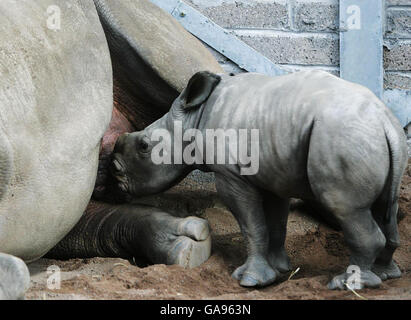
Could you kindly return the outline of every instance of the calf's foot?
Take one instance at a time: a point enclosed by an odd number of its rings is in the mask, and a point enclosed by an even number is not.
[[[272,268],[279,271],[281,273],[286,273],[292,270],[292,265],[291,267],[290,259],[286,252],[284,248],[281,249],[276,251],[271,251],[269,254],[268,260]]]
[[[236,269],[232,275],[233,278],[239,281],[241,286],[247,287],[262,286],[266,286],[271,284],[277,279],[278,271],[274,270],[269,264],[266,259],[260,256],[252,257],[247,259],[246,263]]]
[[[359,290],[365,288],[365,287],[370,288],[376,288],[380,286],[382,282],[380,278],[376,274],[369,270],[361,271],[358,276],[353,278],[353,273],[345,273],[335,276],[328,284],[328,288],[332,290],[340,289],[341,290],[350,289],[354,289]]]
[[[11,300],[24,299],[24,295],[29,287],[30,283],[30,276],[29,271],[25,263],[20,259],[16,257],[6,254],[0,253],[0,300]]]
[[[372,270],[382,281],[389,279],[397,278],[401,277],[401,272],[397,264],[392,260],[388,264],[384,264],[374,263]]]

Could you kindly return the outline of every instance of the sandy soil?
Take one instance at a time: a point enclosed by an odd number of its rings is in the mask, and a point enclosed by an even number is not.
[[[350,291],[328,291],[325,286],[332,276],[343,271],[348,262],[348,252],[343,242],[342,234],[323,225],[295,210],[290,215],[286,245],[295,269],[300,269],[290,280],[286,274],[273,285],[262,289],[245,289],[229,276],[237,266],[241,265],[245,258],[244,244],[237,224],[231,214],[217,204],[201,213],[209,220],[213,234],[213,250],[210,259],[200,267],[188,270],[178,266],[155,265],[142,267],[136,266],[135,262],[118,259],[96,258],[61,261],[42,259],[30,265],[32,277],[32,285],[26,296],[27,299],[237,299],[361,299]],[[400,229],[402,244],[395,254],[395,259],[403,273],[403,278],[385,281],[379,289],[366,289],[359,292],[364,299],[411,299],[411,161],[403,181],[400,202]],[[53,264],[61,268],[61,288],[57,290],[47,289],[47,268]]]

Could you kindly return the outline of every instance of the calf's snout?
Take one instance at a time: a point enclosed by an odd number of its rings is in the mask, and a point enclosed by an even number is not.
[[[117,140],[115,144],[114,151],[112,152],[117,153],[122,153],[124,151],[124,147],[126,142],[126,140],[129,135],[129,133],[124,133],[126,134],[121,135]]]

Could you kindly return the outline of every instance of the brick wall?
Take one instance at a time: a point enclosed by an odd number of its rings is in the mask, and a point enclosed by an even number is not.
[[[386,0],[386,29],[384,53],[385,83],[386,88],[398,88],[411,90],[411,0]]]
[[[184,0],[189,4],[196,8],[219,25],[234,32],[241,39],[276,63],[295,70],[302,70],[308,68],[318,68],[339,75],[339,18],[338,14],[339,0]],[[411,90],[411,0],[386,0],[386,31],[384,51],[385,83],[385,89],[399,88]],[[220,62],[227,71],[240,71],[238,67],[219,54],[215,53]]]

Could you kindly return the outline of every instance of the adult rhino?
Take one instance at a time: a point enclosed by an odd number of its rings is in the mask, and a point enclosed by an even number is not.
[[[176,218],[156,208],[130,205],[111,205],[90,201],[93,191],[97,199],[105,195],[106,176],[105,169],[115,141],[120,134],[142,128],[166,112],[192,75],[201,70],[223,72],[208,50],[169,16],[146,0],[135,1],[129,0],[49,0],[25,1],[1,0],[0,5],[0,234],[0,299],[22,298],[29,285],[29,274],[25,263],[38,259],[48,253],[51,257],[131,256],[144,255],[153,262],[195,266],[207,259],[210,253],[210,240],[208,226],[204,220],[196,218]],[[48,19],[57,19],[48,15],[61,13],[61,29],[49,28]],[[113,72],[116,97],[113,110]]]

